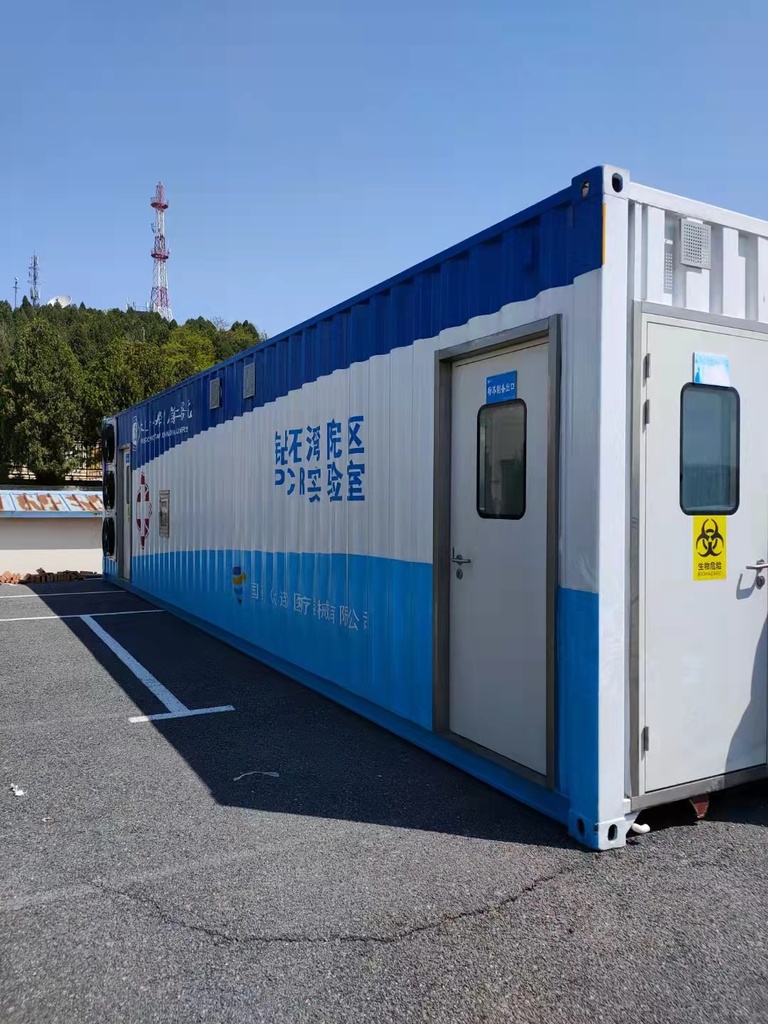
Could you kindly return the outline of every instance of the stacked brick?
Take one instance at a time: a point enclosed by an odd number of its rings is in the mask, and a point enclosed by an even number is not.
[[[40,567],[36,572],[23,574],[6,572],[0,574],[0,584],[35,584],[55,582],[70,582],[98,578],[101,574],[93,572],[75,571],[47,572]]]

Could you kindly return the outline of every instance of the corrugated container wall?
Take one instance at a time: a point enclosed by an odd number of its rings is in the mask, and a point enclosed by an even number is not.
[[[636,679],[639,654],[631,623],[637,607],[637,503],[631,452],[638,450],[637,322],[659,308],[733,323],[768,322],[768,224],[635,185],[624,170],[599,167],[574,179],[569,189],[267,342],[117,416],[117,463],[120,473],[116,558],[105,558],[105,574],[190,618],[233,644],[564,822],[578,839],[599,849],[622,844],[644,798],[637,779],[642,721]],[[485,566],[500,552],[507,559],[492,637],[482,619],[453,620],[456,575],[445,523],[453,520],[456,496],[467,502],[469,530],[485,529],[474,492],[481,470],[480,411],[499,370],[514,396],[518,372],[530,430],[524,462],[531,504],[516,533],[490,532]],[[497,746],[447,726],[444,702],[454,702],[453,669],[446,671],[446,636],[452,643],[463,627],[464,643],[490,663],[486,641],[516,664],[498,675],[498,696],[510,727],[496,725]],[[529,598],[547,603],[531,633],[530,649],[505,652],[502,628]],[[471,388],[460,446],[445,445],[444,422],[462,380]],[[540,732],[527,760],[503,749],[514,730],[525,748],[527,714]],[[464,670],[465,685],[464,714],[473,715],[472,672]],[[541,555],[535,565],[520,546],[527,530]],[[676,498],[669,506],[678,530],[686,530]],[[477,561],[465,578],[477,588],[483,569]],[[486,726],[493,732],[494,704],[487,705]]]
[[[118,416],[119,445],[130,439],[135,489],[146,495],[146,535],[140,526],[133,549],[132,585],[248,642],[277,659],[338,686],[428,730],[432,724],[432,494],[434,351],[457,337],[479,336],[573,306],[568,291],[574,280],[598,268],[601,260],[601,171],[579,177],[561,193],[296,328]],[[159,492],[170,490],[170,536],[162,538],[156,528]],[[255,371],[255,387],[250,397],[247,377]],[[211,402],[212,386],[221,398]]]

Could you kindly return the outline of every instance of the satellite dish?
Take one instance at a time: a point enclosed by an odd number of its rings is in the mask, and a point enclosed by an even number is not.
[[[54,306],[58,304],[61,308],[66,308],[71,304],[72,300],[71,296],[61,295],[53,298],[45,304],[49,306]]]

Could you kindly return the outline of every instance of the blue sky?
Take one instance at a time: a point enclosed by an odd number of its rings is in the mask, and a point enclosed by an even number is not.
[[[0,161],[0,298],[12,299],[14,275],[26,291],[28,257],[36,250],[41,262],[43,300],[61,292],[100,308],[146,303],[151,285],[151,195],[159,178],[168,192],[169,286],[174,313],[180,320],[199,315],[253,321],[272,335],[564,187],[578,173],[602,162],[622,165],[643,183],[768,218],[768,84],[765,72],[766,0],[647,0],[642,4],[555,0],[521,4],[513,0],[395,0],[374,4],[359,0],[138,0],[116,5],[90,0],[40,0],[4,9],[0,54],[2,157]]]

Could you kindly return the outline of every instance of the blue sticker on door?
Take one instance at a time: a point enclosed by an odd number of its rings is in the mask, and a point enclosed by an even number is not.
[[[508,401],[513,400],[517,398],[517,371],[513,370],[505,373],[492,376],[486,378],[486,404]]]

